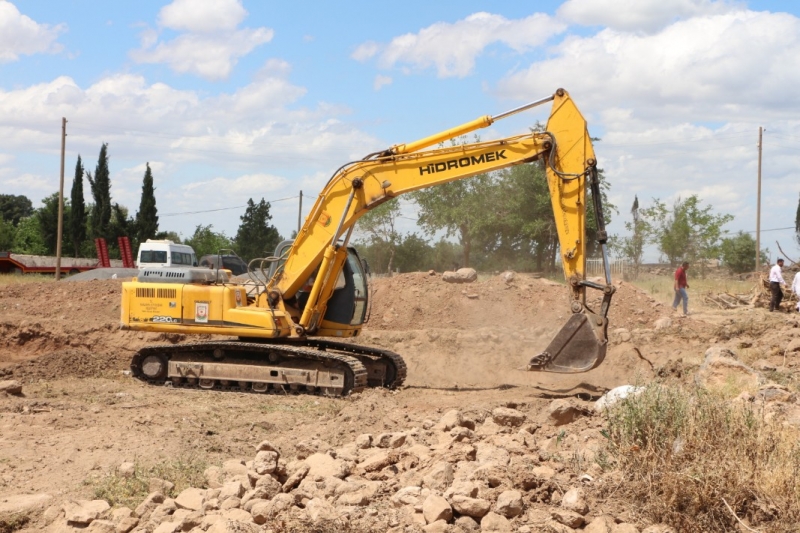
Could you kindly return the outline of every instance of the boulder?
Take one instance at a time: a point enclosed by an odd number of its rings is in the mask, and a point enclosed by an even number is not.
[[[373,439],[372,435],[368,434],[363,434],[356,437],[355,444],[358,449],[369,449],[372,445]]]
[[[18,381],[14,380],[2,380],[0,383],[0,393],[4,393],[12,395],[22,395],[22,385]]]
[[[640,394],[646,389],[643,387],[639,387],[631,385],[624,385],[613,388],[596,401],[593,407],[596,412],[601,413],[615,405],[622,400],[631,396]]]
[[[452,519],[453,513],[451,506],[444,497],[434,494],[432,494],[427,497],[423,503],[423,516],[428,524],[441,520],[448,522]]]
[[[428,472],[423,478],[423,486],[443,492],[448,488],[453,481],[454,477],[453,467],[451,463],[443,461],[440,461],[432,466]]]
[[[390,452],[386,450],[381,450],[365,459],[362,463],[359,464],[359,469],[366,473],[367,472],[373,472],[378,471],[396,462],[397,458]]]
[[[181,530],[182,522],[168,521],[160,523],[153,531],[153,533],[175,533]]]
[[[332,457],[326,453],[315,453],[305,458],[305,463],[309,466],[309,470],[307,476],[311,478],[322,477],[333,477],[343,479],[349,475],[349,466],[343,461]]]
[[[460,514],[478,519],[479,519],[486,515],[491,510],[491,502],[487,500],[460,495],[454,495],[449,499],[453,509]]]
[[[586,515],[589,511],[589,507],[587,503],[583,489],[574,487],[571,488],[562,496],[561,507],[570,511],[573,511],[582,515]]]
[[[455,271],[445,271],[442,276],[442,280],[449,283],[471,283],[477,280],[477,272],[471,268],[462,268]]]
[[[406,437],[406,433],[389,433],[387,434],[383,434],[378,436],[376,443],[378,447],[383,448],[397,448],[401,446],[405,443]]]
[[[234,497],[236,498],[240,498],[245,494],[245,489],[241,482],[234,480],[235,481],[230,481],[224,484],[220,491],[218,498],[220,501],[224,501],[226,499]]]
[[[414,506],[418,505],[421,492],[421,488],[417,486],[408,486],[397,491],[390,499],[394,507]]]
[[[175,503],[178,508],[198,511],[202,509],[203,501],[205,497],[206,491],[202,489],[194,488],[187,488],[180,493],[175,499]]]
[[[63,505],[66,521],[70,523],[84,526],[101,517],[104,513],[110,509],[110,505],[104,500],[79,500],[77,501],[68,501]]]
[[[448,533],[450,530],[448,523],[444,520],[439,520],[437,521],[422,527],[422,531],[425,533]]]
[[[571,423],[581,415],[582,411],[574,406],[567,400],[560,399],[556,399],[548,406],[547,413],[548,421],[555,426],[565,425]]]
[[[223,462],[222,471],[224,478],[229,479],[233,478],[237,476],[247,476],[247,468],[244,461],[240,459],[231,459]]]
[[[620,523],[616,524],[612,530],[612,533],[639,533],[639,529],[635,525],[628,523]]]
[[[134,463],[130,462],[122,462],[117,468],[117,474],[121,477],[125,478],[129,478],[134,477],[136,468]]]
[[[99,519],[91,522],[91,524],[87,528],[83,530],[86,533],[117,533],[117,525],[113,521],[109,520],[103,520]]]
[[[614,527],[616,523],[613,517],[606,515],[601,515],[592,520],[583,530],[583,533],[612,533]]]
[[[512,526],[508,519],[500,515],[493,512],[489,512],[481,519],[481,532],[496,533],[512,533]]]
[[[441,431],[448,432],[453,428],[461,425],[463,421],[461,411],[454,409],[445,413],[435,425],[433,428]]]
[[[495,504],[494,511],[499,514],[508,518],[513,518],[521,514],[524,510],[524,506],[521,492],[514,490],[509,490],[503,492],[499,495]]]
[[[338,518],[338,514],[332,505],[323,498],[315,498],[307,502],[305,509],[307,516],[311,521],[316,522],[323,520],[334,520]]]
[[[669,329],[672,325],[672,320],[668,317],[664,317],[657,319],[654,323],[654,329],[658,330]]]
[[[253,462],[253,467],[257,474],[262,475],[274,473],[277,467],[279,455],[276,451],[270,450],[262,450],[257,452],[256,456]]]
[[[565,509],[551,509],[551,517],[558,522],[571,528],[580,528],[585,522],[585,520],[581,514]]]
[[[160,504],[164,502],[165,498],[163,494],[157,491],[155,492],[151,492],[134,511],[135,515],[140,518],[150,513]]]
[[[455,520],[454,525],[458,527],[463,531],[468,533],[480,531],[480,524],[474,519],[470,517],[466,516],[461,516]]]
[[[265,451],[270,451],[275,452],[280,455],[279,451],[276,447],[272,445],[270,441],[264,440],[259,443],[255,448],[256,452]]]
[[[221,468],[214,466],[209,466],[203,473],[206,484],[209,488],[213,489],[217,488],[221,488],[223,482],[224,476]]]
[[[498,407],[492,411],[492,418],[495,423],[502,426],[508,426],[515,427],[520,426],[526,421],[526,415],[518,410],[505,407]]]

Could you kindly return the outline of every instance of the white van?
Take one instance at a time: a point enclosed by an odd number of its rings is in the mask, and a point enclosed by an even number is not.
[[[191,246],[181,244],[177,244],[170,240],[157,240],[149,239],[144,243],[140,244],[137,256],[137,264],[139,269],[149,268],[172,267],[188,267],[197,266],[197,258],[195,253]]]

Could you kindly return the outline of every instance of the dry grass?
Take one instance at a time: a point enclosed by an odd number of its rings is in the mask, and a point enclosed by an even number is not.
[[[119,475],[116,471],[98,478],[91,478],[83,483],[91,487],[93,497],[97,499],[105,499],[112,507],[121,506],[126,506],[133,509],[151,492],[149,486],[151,478],[156,478],[168,481],[175,485],[172,493],[164,496],[175,496],[186,488],[192,487],[205,488],[205,479],[203,473],[208,465],[206,461],[195,457],[187,457],[162,462],[150,467],[144,467],[137,464],[133,476],[126,477]]]
[[[739,517],[761,531],[795,531],[800,519],[800,431],[767,419],[750,406],[737,404],[706,391],[651,385],[643,394],[622,402],[608,413],[608,436],[611,453],[625,476],[625,481],[619,490],[632,501],[640,502],[638,509],[648,521],[669,523],[681,531],[727,532],[736,530],[736,520],[724,502],[729,504]]]
[[[12,533],[21,529],[26,526],[30,519],[26,514],[16,514],[9,517],[0,517],[0,533]]]
[[[24,275],[14,274],[0,274],[0,286],[24,284],[30,283],[53,282],[55,281],[53,275],[31,274]]]
[[[745,281],[733,279],[710,277],[701,280],[699,272],[690,269],[688,275],[690,306],[700,305],[702,295],[709,292],[714,293],[720,293],[743,294],[751,292],[756,285],[754,281]],[[649,274],[641,274],[637,280],[632,282],[636,286],[650,293],[654,298],[671,303],[674,297],[674,279],[672,275],[656,276]]]

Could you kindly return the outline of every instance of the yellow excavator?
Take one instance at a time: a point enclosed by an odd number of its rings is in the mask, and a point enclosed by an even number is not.
[[[596,161],[586,122],[567,92],[560,88],[555,94],[493,117],[488,115],[412,143],[396,145],[340,167],[322,190],[296,238],[279,244],[273,256],[252,261],[256,269],[245,282],[230,278],[230,271],[195,268],[143,269],[138,277],[122,285],[121,328],[138,331],[231,336],[237,340],[218,340],[148,346],[136,353],[131,364],[133,375],[147,382],[172,386],[245,390],[257,392],[298,391],[341,396],[373,386],[396,387],[403,383],[407,369],[400,354],[354,343],[368,317],[369,299],[367,279],[357,252],[349,243],[357,220],[368,211],[401,194],[512,166],[543,160],[560,244],[560,256],[568,286],[571,317],[544,351],[528,360],[527,370],[566,373],[585,372],[601,364],[607,349],[608,308],[614,291],[607,262],[606,235]],[[488,126],[500,119],[551,101],[552,109],[545,130],[496,140],[441,148],[442,142]],[[605,268],[605,283],[590,282],[585,276],[587,191],[593,204]],[[598,310],[587,308],[586,289],[600,290],[602,297]]]

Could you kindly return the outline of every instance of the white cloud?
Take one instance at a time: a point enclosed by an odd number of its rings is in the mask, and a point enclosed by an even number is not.
[[[557,13],[558,17],[571,22],[586,26],[605,26],[611,29],[648,32],[656,31],[680,19],[689,18],[704,15],[725,13],[744,3],[715,0],[568,0],[559,7]]]
[[[366,42],[359,46],[351,57],[362,62],[378,54],[380,67],[391,68],[398,64],[407,65],[416,70],[435,68],[439,77],[465,77],[473,71],[476,59],[489,45],[502,43],[516,52],[521,53],[544,43],[553,36],[566,30],[566,25],[545,14],[538,13],[519,20],[509,20],[502,16],[484,12],[478,12],[454,23],[439,22],[419,31],[395,37],[388,45],[382,46],[373,42]]]
[[[741,113],[775,113],[783,116],[788,109],[796,109],[800,103],[795,94],[800,78],[800,20],[788,14],[745,11],[739,11],[722,15],[704,16],[678,22],[651,36],[605,29],[589,37],[569,37],[553,49],[551,58],[531,64],[528,68],[509,75],[498,84],[498,92],[504,96],[524,100],[532,94],[548,94],[557,86],[565,87],[574,94],[580,94],[583,105],[596,109],[622,108],[636,109],[638,118],[661,118],[675,120],[726,120]]]
[[[383,75],[376,75],[374,82],[374,90],[376,91],[380,90],[384,86],[389,85],[394,81],[391,77]]]
[[[161,27],[185,32],[170,40],[160,41],[158,33],[147,27],[140,35],[140,49],[130,51],[131,58],[138,63],[167,64],[174,72],[194,74],[209,80],[219,80],[227,78],[240,58],[249,54],[257,47],[272,40],[275,31],[264,27],[253,29],[236,29],[247,15],[239,0],[175,0],[160,11],[158,20]]]
[[[131,58],[140,63],[167,63],[174,72],[195,74],[209,80],[219,80],[227,78],[240,57],[247,55],[258,46],[270,42],[274,34],[273,30],[265,28],[240,30],[229,34],[216,35],[198,34],[184,34],[170,41],[161,42],[151,49],[140,49],[131,52]]]
[[[40,53],[59,53],[64,47],[55,41],[59,35],[67,30],[64,24],[54,26],[46,24],[39,24],[27,16],[21,14],[15,5],[5,0],[0,0],[0,64],[18,60],[20,55],[30,55]]]
[[[194,33],[202,33],[215,32],[220,30],[227,31],[232,31],[242,22],[247,15],[246,11],[239,0],[175,0],[161,9],[158,16],[158,22],[160,26],[180,31],[186,31]]]

